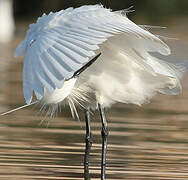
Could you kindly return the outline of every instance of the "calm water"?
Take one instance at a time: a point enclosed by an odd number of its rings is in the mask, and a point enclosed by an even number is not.
[[[166,179],[171,180],[176,179],[183,180],[188,179],[188,92],[187,77],[183,80],[184,90],[180,96],[168,96],[159,95],[154,98],[150,104],[145,105],[141,108],[136,106],[118,104],[107,111],[107,117],[109,121],[110,133],[107,160],[107,180],[125,179],[144,180]],[[69,108],[65,108],[57,117],[48,123],[50,119],[42,117],[37,115],[38,107],[22,110],[0,118],[0,179],[4,180],[47,179],[51,179],[78,180],[83,179],[83,164],[85,129],[85,124],[82,117],[82,113],[80,110],[81,122],[71,119]],[[20,40],[22,32],[18,31],[18,35],[14,42],[6,46],[1,46],[0,50],[1,54],[0,85],[0,111],[3,112],[24,104],[22,92],[21,76],[22,60],[13,60],[12,56],[13,50]],[[100,175],[100,162],[101,144],[100,131],[101,126],[98,112],[92,115],[92,127],[94,138],[94,143],[92,148],[90,169],[92,180],[99,179]],[[188,57],[186,49],[179,48],[177,54],[181,55],[181,59]],[[40,122],[43,120],[45,120],[41,126]],[[171,57],[177,57],[173,54]]]

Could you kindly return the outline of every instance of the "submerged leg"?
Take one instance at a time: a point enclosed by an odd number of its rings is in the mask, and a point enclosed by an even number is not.
[[[86,180],[90,180],[89,169],[89,162],[90,152],[92,144],[92,135],[90,125],[90,114],[89,110],[90,110],[89,108],[85,110],[85,114],[86,130],[86,135],[85,142],[86,144],[85,149],[84,164],[84,179]]]
[[[106,164],[106,160],[107,144],[107,139],[109,132],[107,124],[107,122],[104,111],[104,107],[102,105],[98,104],[98,106],[101,118],[102,125],[102,129],[101,133],[102,137],[102,152],[101,167],[101,180],[105,180],[105,174]]]

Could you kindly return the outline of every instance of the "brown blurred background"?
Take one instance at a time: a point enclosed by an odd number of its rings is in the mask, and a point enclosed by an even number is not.
[[[104,6],[109,7],[113,10],[118,10],[127,8],[131,6],[135,7],[137,16],[141,16],[151,22],[153,21],[157,21],[159,22],[167,20],[169,18],[175,17],[186,16],[188,13],[187,9],[188,5],[188,1],[186,0],[180,0],[182,1],[174,0],[169,1],[167,0],[156,0],[158,1],[150,0],[145,0],[141,1],[137,0],[74,0],[70,1],[54,0],[43,0],[37,1],[39,0],[33,0],[28,3],[26,2],[28,1],[20,0],[15,0],[14,3],[14,7],[15,13],[16,18],[26,18],[34,16],[37,17],[41,15],[41,14],[45,12],[47,13],[51,11],[56,11],[70,7],[76,7],[81,6],[87,4],[97,4],[102,3]],[[133,17],[135,16],[134,14]]]

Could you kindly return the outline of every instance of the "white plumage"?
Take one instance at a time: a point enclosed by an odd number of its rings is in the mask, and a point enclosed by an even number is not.
[[[182,75],[182,68],[174,64],[171,64],[152,56],[149,52],[157,52],[163,55],[170,55],[170,48],[162,41],[151,33],[130,21],[122,11],[114,12],[99,5],[91,5],[89,6],[84,6],[75,9],[71,8],[47,15],[45,14],[37,20],[36,24],[31,24],[24,41],[18,47],[15,52],[15,56],[24,55],[23,80],[23,86],[24,96],[27,104],[32,103],[33,91],[39,101],[40,99],[46,104],[56,105],[63,102],[68,102],[72,110],[75,110],[75,103],[86,106],[89,105],[95,107],[97,103],[107,106],[117,102],[130,103],[140,105],[147,101],[158,92],[165,94],[173,95],[178,94],[181,90],[181,85],[179,81]],[[68,80],[75,72],[100,52],[103,54],[95,62],[76,78]]]

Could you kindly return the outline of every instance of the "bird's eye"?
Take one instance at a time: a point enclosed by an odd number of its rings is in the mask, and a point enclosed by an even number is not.
[[[29,44],[30,46],[31,48],[31,46],[36,40],[37,39],[32,39]]]

